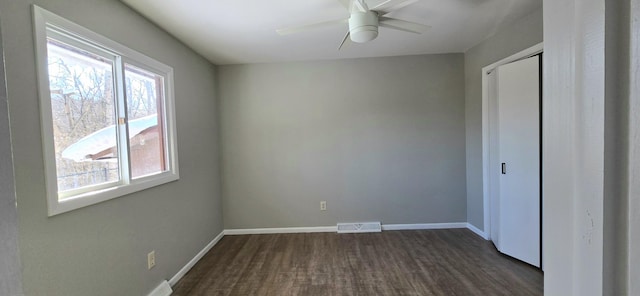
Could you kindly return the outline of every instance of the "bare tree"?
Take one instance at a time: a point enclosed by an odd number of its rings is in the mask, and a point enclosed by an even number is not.
[[[98,161],[89,158],[84,161],[67,160],[62,157],[62,151],[71,145],[99,130],[107,128],[115,128],[116,120],[116,104],[113,69],[113,62],[93,54],[81,51],[65,44],[49,40],[49,82],[50,86],[56,161],[59,190],[71,189],[118,179],[118,165],[115,153]],[[157,102],[155,80],[128,70],[125,74],[125,89],[128,118],[134,119],[157,113]]]

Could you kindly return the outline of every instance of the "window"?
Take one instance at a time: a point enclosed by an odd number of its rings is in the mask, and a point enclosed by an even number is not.
[[[49,215],[54,215],[145,189],[178,179],[178,172],[172,89],[172,68],[68,21],[34,5],[34,19],[38,64],[41,117]]]

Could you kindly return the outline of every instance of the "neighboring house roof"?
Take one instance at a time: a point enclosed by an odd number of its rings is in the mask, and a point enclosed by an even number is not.
[[[116,125],[111,125],[84,137],[66,148],[62,152],[62,157],[69,160],[80,161],[95,160],[95,156],[106,150],[116,147],[116,142],[117,138],[116,133]],[[129,130],[129,137],[130,139],[150,128],[157,126],[157,115],[156,114],[132,120],[128,122]]]

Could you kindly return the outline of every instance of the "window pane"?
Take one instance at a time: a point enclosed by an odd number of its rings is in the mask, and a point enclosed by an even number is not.
[[[125,80],[126,88],[128,127],[129,128],[131,173],[133,178],[162,172],[167,170],[166,164],[163,113],[163,77],[154,73],[136,67],[125,63]]]
[[[112,61],[53,39],[47,38],[48,67],[53,125],[58,188],[58,192],[119,180],[119,168],[117,158],[117,144],[113,73],[113,65]]]

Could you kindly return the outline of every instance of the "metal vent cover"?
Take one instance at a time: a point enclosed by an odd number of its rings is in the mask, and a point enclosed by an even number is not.
[[[337,233],[362,233],[377,232],[381,232],[382,230],[380,222],[360,222],[356,223],[337,223]]]

